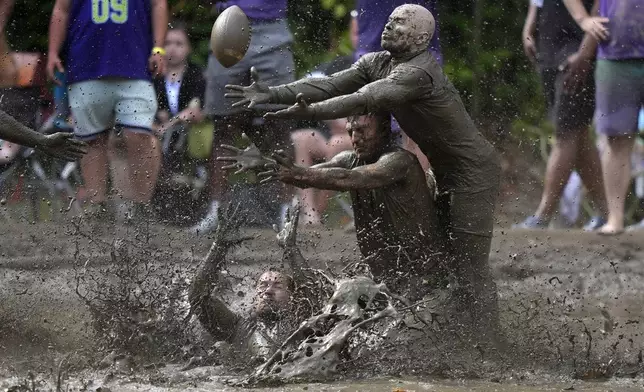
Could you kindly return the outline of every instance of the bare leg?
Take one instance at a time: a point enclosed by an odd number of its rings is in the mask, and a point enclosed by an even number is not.
[[[412,139],[405,135],[405,142],[404,144],[406,149],[411,152],[416,156],[420,163],[424,171],[427,172],[430,167],[430,164],[426,156],[420,149],[418,146]]]
[[[602,162],[604,179],[604,184],[608,208],[609,213],[607,223],[599,229],[601,233],[608,234],[614,234],[622,231],[624,227],[624,215],[625,199],[631,178],[631,154],[634,144],[634,138],[631,134],[626,136],[620,136],[608,137],[607,143]]]
[[[327,161],[329,160],[341,152],[352,149],[351,140],[347,133],[344,134],[332,136],[325,146],[324,157]],[[320,213],[324,212],[328,206],[329,200],[335,192],[331,191],[322,190],[318,191],[316,204]]]
[[[113,134],[109,136],[108,147],[108,155],[111,172],[112,183],[118,195],[119,199],[134,200],[133,186],[130,181],[129,167],[127,157],[126,147],[122,138]]]
[[[602,168],[598,148],[591,139],[589,132],[581,132],[578,139],[576,166],[575,166],[591,198],[593,208],[596,214],[605,217],[608,215],[608,210],[604,188],[604,182],[602,172]]]
[[[323,158],[325,148],[323,136],[318,131],[311,129],[297,131],[292,133],[291,137],[294,147],[294,155],[296,164],[308,167],[313,165],[315,160]],[[301,215],[304,224],[321,224],[321,215],[320,195],[321,191],[312,188],[302,189],[297,188],[297,195],[303,208]]]
[[[537,209],[534,215],[546,221],[551,218],[557,207],[563,190],[569,178],[575,163],[577,154],[578,142],[575,132],[575,136],[562,138],[558,138],[548,160],[545,177],[544,188],[540,204]]]
[[[95,139],[89,142],[89,147],[87,153],[81,160],[81,171],[86,191],[87,191],[89,201],[94,204],[103,203],[106,201],[108,171],[108,159],[107,148],[108,134],[102,134]]]
[[[139,133],[130,131],[125,128],[124,133],[125,142],[127,147],[127,153],[129,168],[130,181],[132,188],[132,200],[139,203],[148,204],[152,198],[159,172],[161,163],[161,152],[158,140],[154,136],[147,133]]]

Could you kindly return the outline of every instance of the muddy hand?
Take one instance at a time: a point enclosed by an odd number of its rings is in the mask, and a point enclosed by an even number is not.
[[[314,119],[315,111],[312,107],[307,104],[302,93],[299,93],[296,98],[296,103],[290,107],[286,109],[280,110],[276,112],[270,112],[265,114],[263,118],[267,119],[283,118],[290,119],[297,119],[310,120]]]
[[[282,150],[278,150],[271,155],[272,162],[264,166],[266,171],[258,173],[258,176],[261,184],[277,180],[288,180],[292,177],[291,174],[294,165],[291,158]]]
[[[81,158],[87,151],[87,144],[79,140],[73,138],[72,134],[65,132],[59,132],[46,136],[40,145],[36,146],[36,149],[54,157],[69,161],[73,161]]]
[[[297,228],[299,219],[300,211],[300,204],[292,208],[287,209],[285,222],[284,227],[277,235],[277,240],[280,247],[285,248],[291,248],[296,246]],[[276,229],[276,226],[273,227]]]
[[[250,110],[257,104],[261,104],[270,103],[271,97],[269,87],[260,82],[256,68],[252,66],[251,71],[251,77],[253,81],[251,85],[246,87],[238,85],[226,85],[225,87],[229,92],[224,95],[227,98],[239,99],[231,107],[247,106]]]
[[[233,155],[217,157],[217,161],[232,162],[231,164],[223,167],[224,170],[237,169],[234,174],[239,174],[251,170],[256,170],[263,169],[266,165],[273,164],[274,161],[264,157],[256,146],[244,132],[242,136],[243,141],[250,143],[246,149],[242,150],[236,147],[230,145],[222,144],[221,147],[231,153]]]
[[[239,244],[244,241],[253,238],[249,236],[244,237],[240,236],[239,230],[246,221],[246,216],[240,208],[241,203],[234,203],[230,202],[223,212],[221,208],[218,209],[218,225],[214,235],[214,243],[219,245],[230,246]]]

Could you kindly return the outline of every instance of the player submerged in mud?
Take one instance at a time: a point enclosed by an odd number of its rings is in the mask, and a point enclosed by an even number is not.
[[[232,346],[230,351],[236,359],[253,366],[267,359],[300,322],[316,312],[332,293],[332,284],[317,284],[312,286],[308,284],[314,276],[296,245],[296,234],[299,210],[289,215],[283,230],[278,235],[278,244],[284,249],[283,262],[291,271],[268,270],[261,275],[256,284],[252,308],[247,314],[239,314],[229,308],[222,298],[218,289],[222,270],[225,270],[228,251],[233,247],[250,238],[241,237],[239,230],[245,219],[239,209],[229,208],[226,212],[219,214],[221,218],[215,233],[215,239],[203,263],[199,268],[189,290],[188,296],[191,312],[216,341],[224,341]]]
[[[471,317],[471,322],[478,330],[478,337],[495,328],[498,317],[496,287],[491,277],[488,263],[493,227],[493,215],[499,187],[500,163],[496,151],[477,129],[467,112],[459,94],[427,49],[435,27],[433,15],[423,6],[407,4],[394,9],[384,29],[381,40],[384,51],[366,54],[349,69],[324,78],[308,78],[289,84],[270,88],[258,81],[254,71],[254,83],[250,86],[228,86],[226,97],[240,99],[234,104],[253,106],[264,103],[294,104],[287,109],[265,115],[269,117],[322,120],[383,111],[391,112],[403,129],[418,145],[427,156],[433,168],[438,188],[437,206],[440,228],[448,239],[448,248],[451,258],[449,266],[452,276],[456,278],[453,293]]]

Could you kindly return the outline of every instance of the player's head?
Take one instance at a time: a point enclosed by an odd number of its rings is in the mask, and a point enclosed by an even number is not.
[[[175,66],[186,63],[191,52],[191,47],[186,24],[180,21],[175,21],[170,24],[166,36],[164,46],[166,53],[168,65]]]
[[[350,136],[354,150],[358,158],[364,160],[377,159],[382,151],[391,141],[391,116],[387,113],[377,113],[361,116],[350,117],[347,122],[346,128]]]
[[[381,38],[381,47],[395,55],[399,54],[412,53],[427,48],[434,33],[435,27],[435,21],[433,16],[429,10],[419,5],[411,4],[406,4],[396,8],[391,14],[387,23],[384,28]]]
[[[291,276],[275,270],[270,270],[263,273],[258,280],[256,287],[254,310],[258,318],[265,320],[273,320],[281,318],[285,311],[289,310],[291,305],[294,288],[294,282]]]

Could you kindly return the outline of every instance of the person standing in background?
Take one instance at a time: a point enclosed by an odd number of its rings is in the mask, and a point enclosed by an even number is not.
[[[69,86],[69,100],[75,124],[75,134],[89,143],[89,152],[81,161],[81,169],[85,186],[89,195],[88,214],[100,219],[106,212],[108,170],[108,132],[114,128],[122,130],[123,141],[127,151],[129,192],[123,192],[134,203],[134,207],[146,217],[160,167],[160,149],[152,131],[152,126],[157,107],[156,97],[152,81],[152,73],[159,75],[165,72],[165,51],[164,46],[168,17],[167,0],[131,0],[127,2],[57,0],[51,17],[47,69],[49,77],[56,82],[55,71],[65,72]],[[61,54],[66,62],[64,69]]]
[[[588,230],[595,230],[604,224],[607,211],[598,150],[591,136],[589,129],[595,105],[592,71],[594,64],[594,52],[590,50],[589,37],[584,40],[584,33],[575,23],[568,13],[562,0],[532,0],[523,30],[523,43],[525,54],[539,70],[550,118],[555,127],[556,140],[548,160],[542,197],[536,212],[514,227],[529,229],[547,228],[556,209],[567,181],[571,176],[572,170],[576,168],[591,197],[597,214],[584,228]],[[584,0],[584,6],[590,10],[593,5],[593,0]]]
[[[290,48],[294,40],[287,23],[287,0],[231,0],[215,2],[214,6],[217,13],[236,5],[249,17],[252,32],[250,46],[244,58],[237,64],[229,68],[223,67],[211,52],[206,73],[205,115],[213,118],[214,130],[211,188],[212,202],[208,214],[190,230],[194,233],[207,233],[216,228],[218,219],[218,208],[228,196],[228,183],[226,174],[222,167],[226,165],[216,160],[216,156],[222,156],[221,144],[234,144],[235,136],[245,132],[259,148],[265,150],[280,149],[288,149],[290,145],[290,136],[287,130],[291,128],[291,124],[277,121],[267,121],[262,118],[262,113],[276,108],[270,105],[257,105],[255,113],[239,107],[233,108],[231,101],[224,98],[226,84],[246,84],[251,82],[251,67],[255,67],[259,78],[270,86],[284,84],[294,81],[295,64]],[[283,185],[273,184],[276,188],[273,200],[277,200],[281,225],[287,206],[287,200],[292,197]]]
[[[598,232],[605,235],[614,235],[623,232],[625,201],[631,181],[631,159],[635,138],[638,132],[638,115],[644,103],[644,34],[642,33],[644,24],[644,5],[641,0],[594,0],[598,7],[598,16],[591,16],[580,0],[563,0],[573,18],[592,40],[587,50],[593,52],[598,41],[597,61],[595,74],[596,92],[595,120],[597,132],[607,138],[602,161],[605,190],[609,213],[606,224],[601,227]]]

